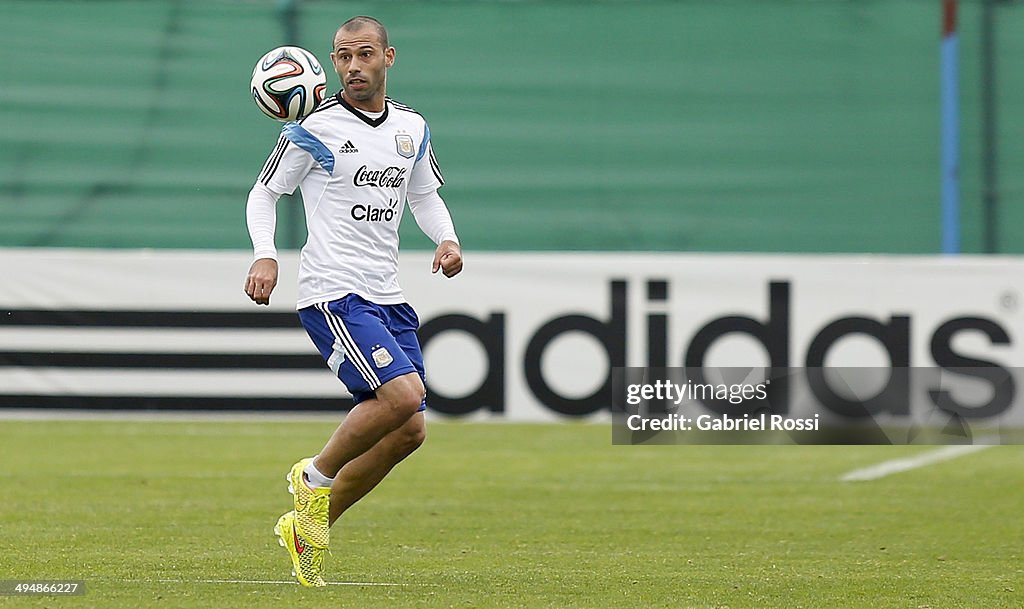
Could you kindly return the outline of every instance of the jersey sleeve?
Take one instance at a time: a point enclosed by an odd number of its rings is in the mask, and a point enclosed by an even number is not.
[[[276,205],[279,195],[271,191],[260,183],[256,183],[251,190],[247,199],[246,210],[246,221],[254,251],[254,259],[266,258],[277,259],[277,251],[275,245],[276,213]]]
[[[430,129],[424,121],[424,133],[411,174],[409,186],[409,193],[416,195],[424,195],[435,191],[444,185],[444,180],[434,154],[430,138]]]
[[[447,240],[459,243],[450,213],[444,201],[435,190],[427,194],[411,194],[408,198],[410,208],[420,229],[437,245]]]
[[[283,131],[274,149],[268,158],[261,171],[257,181],[276,194],[292,194],[313,166],[315,161],[311,154],[297,145],[289,138],[287,133]]]

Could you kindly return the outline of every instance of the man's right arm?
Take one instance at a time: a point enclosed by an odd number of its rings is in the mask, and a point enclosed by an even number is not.
[[[249,193],[246,208],[246,216],[247,226],[254,250],[254,260],[247,275],[244,288],[246,294],[257,304],[268,305],[271,293],[276,286],[278,278],[277,252],[274,238],[276,226],[276,202],[280,196],[258,181]]]
[[[296,123],[290,123],[283,128],[276,146],[268,157],[260,174],[247,199],[246,212],[247,225],[254,249],[254,261],[246,278],[245,292],[257,304],[269,305],[270,295],[277,283],[278,275],[277,253],[274,241],[276,221],[276,203],[281,194],[293,193],[313,166],[314,160],[310,153],[301,147],[292,143],[293,131],[300,129]]]

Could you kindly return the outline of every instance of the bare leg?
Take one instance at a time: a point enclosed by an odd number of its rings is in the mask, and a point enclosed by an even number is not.
[[[394,467],[418,448],[425,440],[425,418],[423,413],[419,412],[408,420],[404,425],[388,434],[369,450],[346,464],[337,475],[332,486],[330,501],[330,523],[332,524],[350,507],[375,488]]]
[[[314,461],[315,467],[326,476],[333,477],[348,463],[370,450],[384,437],[401,427],[415,415],[422,401],[425,391],[422,381],[417,373],[413,372],[391,379],[376,390],[376,398],[363,401],[346,416]]]

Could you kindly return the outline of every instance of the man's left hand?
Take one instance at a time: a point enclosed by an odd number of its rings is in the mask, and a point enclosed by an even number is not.
[[[453,241],[447,240],[441,243],[437,248],[433,261],[432,268],[432,273],[436,273],[440,269],[446,277],[452,277],[461,272],[463,265],[461,250],[460,245]]]

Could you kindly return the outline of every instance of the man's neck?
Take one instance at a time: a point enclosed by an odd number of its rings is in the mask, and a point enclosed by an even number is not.
[[[343,90],[342,95],[346,102],[352,107],[362,111],[376,113],[383,112],[385,104],[385,96],[383,93],[365,101],[352,100]]]

